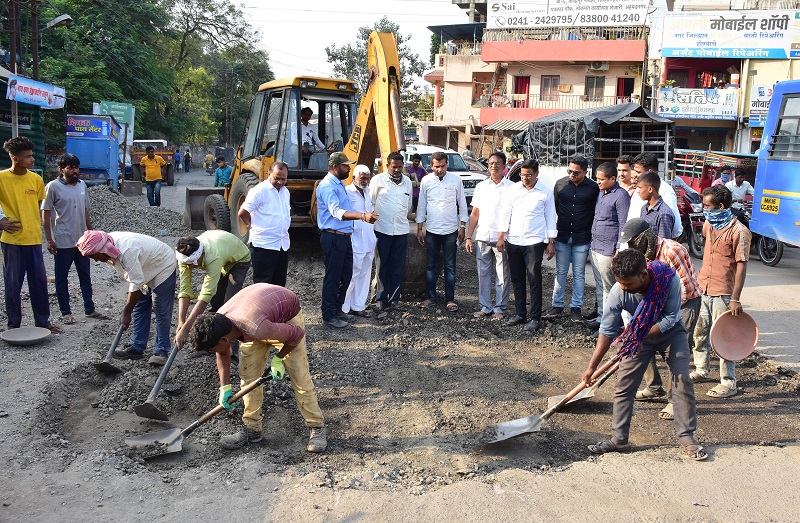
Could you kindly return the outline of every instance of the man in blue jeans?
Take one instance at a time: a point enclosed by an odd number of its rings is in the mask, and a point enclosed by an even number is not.
[[[147,197],[150,206],[161,206],[160,193],[163,177],[166,171],[166,161],[159,155],[155,155],[153,146],[146,146],[146,155],[140,162],[140,170],[144,177],[147,190]]]
[[[585,279],[585,269],[591,241],[591,231],[599,189],[597,183],[587,177],[588,161],[582,155],[576,155],[570,159],[567,176],[558,180],[553,188],[556,207],[558,235],[555,242],[556,260],[556,279],[553,292],[552,307],[547,313],[542,315],[543,320],[557,318],[564,310],[567,273],[572,264],[573,287],[570,306],[571,321],[579,323],[583,320],[581,313]]]
[[[457,245],[464,241],[466,224],[468,218],[466,201],[461,179],[458,175],[447,172],[447,154],[438,150],[431,155],[432,176],[427,176],[421,181],[416,221],[418,226],[417,237],[419,244],[426,247],[427,260],[426,273],[427,298],[422,304],[423,309],[436,303],[436,286],[438,278],[438,263],[440,250],[443,255],[445,283],[445,298],[447,311],[454,312],[459,309],[454,297],[456,277],[456,253]],[[423,223],[426,230],[423,234]]]
[[[76,244],[81,254],[97,261],[111,264],[122,279],[129,283],[129,290],[120,323],[126,331],[133,322],[130,346],[123,349],[117,349],[114,354],[116,358],[137,360],[142,358],[149,338],[151,322],[151,312],[156,312],[156,332],[154,355],[148,362],[152,365],[164,365],[164,357],[170,353],[170,327],[174,309],[177,265],[175,254],[171,247],[151,236],[128,232],[107,232],[91,230],[85,232]]]
[[[355,316],[342,312],[342,307],[353,272],[353,252],[351,238],[354,231],[353,221],[358,219],[374,224],[379,216],[373,212],[355,212],[350,210],[349,198],[343,182],[349,177],[350,165],[355,163],[342,152],[336,152],[329,157],[329,172],[318,185],[316,193],[318,205],[317,222],[321,232],[320,241],[324,255],[325,273],[323,281],[321,310],[324,324],[329,327],[340,329],[349,327],[349,322],[354,321]]]

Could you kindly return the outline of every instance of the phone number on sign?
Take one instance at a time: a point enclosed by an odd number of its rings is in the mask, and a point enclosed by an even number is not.
[[[590,14],[581,14],[579,17],[579,23],[622,23],[639,22],[641,17],[640,14],[634,14],[616,14],[612,15]]]

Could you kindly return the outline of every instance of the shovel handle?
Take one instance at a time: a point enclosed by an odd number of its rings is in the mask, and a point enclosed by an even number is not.
[[[124,326],[120,324],[117,332],[104,361],[105,362],[109,363],[112,361],[114,353],[121,339],[122,335],[124,331]]]
[[[146,401],[148,403],[152,403],[154,402],[165,379],[173,363],[178,351],[178,345],[173,346],[166,362],[162,369],[156,382],[151,392]]]
[[[197,428],[219,414],[225,411],[224,407],[218,404],[215,408],[209,411],[200,418],[184,429],[181,433],[183,437],[187,436]],[[230,400],[231,403],[239,400],[257,387],[260,386],[267,381],[272,380],[271,374],[267,374],[248,384],[239,390]]]
[[[544,420],[548,419],[553,414],[565,405],[586,387],[583,381],[580,383],[567,394],[556,404],[545,411],[540,417]],[[603,379],[604,382],[618,368],[620,357],[616,355],[611,359],[609,360],[594,372],[591,379],[596,379],[613,368]]]

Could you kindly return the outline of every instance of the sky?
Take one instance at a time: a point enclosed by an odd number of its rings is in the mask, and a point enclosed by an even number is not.
[[[431,33],[426,26],[467,23],[469,19],[466,11],[453,4],[451,0],[349,0],[345,2],[328,0],[302,0],[294,2],[278,2],[274,0],[242,0],[246,19],[260,36],[261,46],[270,54],[270,65],[277,78],[302,75],[332,76],[332,66],[328,63],[325,48],[333,44],[342,45],[355,43],[359,27],[367,26],[371,27],[385,15],[400,26],[400,34],[411,37],[408,43],[411,48],[425,63],[429,63]]]

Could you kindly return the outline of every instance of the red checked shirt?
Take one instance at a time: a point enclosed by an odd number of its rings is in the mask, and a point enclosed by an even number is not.
[[[663,262],[669,265],[676,273],[679,277],[681,282],[681,303],[683,306],[688,300],[701,296],[701,290],[695,270],[687,249],[680,243],[670,239],[658,238],[658,250],[655,259]]]
[[[245,288],[236,294],[217,311],[225,315],[244,335],[244,342],[250,342],[260,340],[276,341],[292,345],[300,341],[305,335],[304,329],[287,323],[299,313],[301,309],[298,298],[293,292],[282,287],[264,283],[256,283]]]

